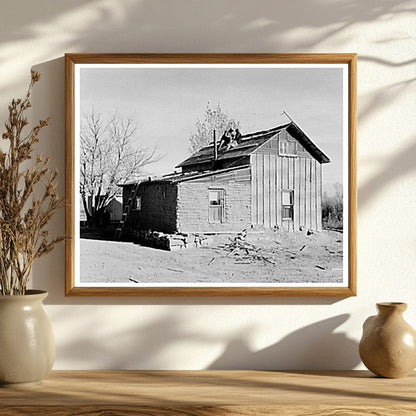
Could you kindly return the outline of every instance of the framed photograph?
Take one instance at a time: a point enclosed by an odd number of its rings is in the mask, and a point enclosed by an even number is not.
[[[88,296],[356,296],[356,54],[66,54],[66,231],[69,237],[66,243],[66,295]]]

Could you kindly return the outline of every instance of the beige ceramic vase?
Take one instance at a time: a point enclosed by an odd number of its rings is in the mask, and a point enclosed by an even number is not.
[[[25,295],[5,296],[0,296],[0,387],[7,387],[21,386],[39,384],[49,373],[53,365],[55,357],[55,346],[51,324],[43,308],[42,301],[47,297],[48,293],[43,291],[28,290]]]
[[[416,332],[403,318],[403,313],[407,308],[407,304],[403,303],[377,303],[378,315],[369,317],[364,323],[363,328],[363,335],[359,345],[359,350],[360,356],[363,362],[368,369],[377,375],[390,378],[400,378],[405,376],[411,372],[416,366]]]

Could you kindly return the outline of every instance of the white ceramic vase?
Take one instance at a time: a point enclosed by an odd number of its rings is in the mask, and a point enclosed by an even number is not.
[[[44,291],[34,290],[28,290],[25,295],[12,295],[0,296],[0,386],[5,387],[22,386],[39,384],[49,373],[52,368],[55,358],[55,346],[51,324],[43,308],[42,301],[47,297],[48,293]]]

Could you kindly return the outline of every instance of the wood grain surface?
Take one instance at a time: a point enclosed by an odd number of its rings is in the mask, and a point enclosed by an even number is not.
[[[197,416],[216,415],[256,416],[265,415],[309,416],[314,415],[330,416],[381,415],[416,415],[416,373],[402,379],[388,379],[378,378],[365,371],[307,371],[303,372],[263,371],[54,371],[39,387],[0,389],[0,415],[101,415],[170,415],[193,415]]]
[[[347,297],[357,295],[356,272],[356,196],[357,192],[356,173],[356,89],[357,57],[355,53],[287,54],[249,54],[223,54],[121,54],[67,53],[65,57],[65,78],[66,92],[65,96],[66,116],[66,161],[65,174],[66,236],[66,273],[65,296],[170,296],[201,296],[206,297],[217,296],[230,297],[239,296],[274,297],[278,296]],[[75,65],[84,63],[95,64],[128,64],[151,63],[165,64],[180,63],[205,63],[209,64],[224,63],[250,63],[263,64],[274,63],[289,64],[293,63],[306,64],[348,64],[348,173],[349,183],[348,192],[349,200],[348,204],[349,210],[348,227],[349,233],[348,250],[348,286],[344,287],[255,287],[216,287],[94,287],[75,286],[75,208],[75,165]]]

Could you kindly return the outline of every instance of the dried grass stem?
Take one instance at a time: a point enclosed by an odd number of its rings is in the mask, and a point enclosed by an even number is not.
[[[32,70],[31,79],[26,96],[22,99],[13,99],[9,106],[9,117],[5,124],[5,131],[2,135],[2,139],[8,141],[8,151],[0,151],[0,295],[24,295],[28,285],[33,262],[37,259],[51,251],[57,243],[63,240],[64,236],[50,238],[50,234],[46,227],[58,207],[62,206],[63,202],[56,193],[56,179],[59,172],[49,169],[49,157],[45,158],[38,156],[31,167],[27,168],[23,167],[32,157],[35,144],[39,141],[39,132],[50,123],[50,119],[42,120],[25,135],[24,130],[28,123],[25,112],[31,106],[30,99],[33,86],[40,78],[40,74]]]

